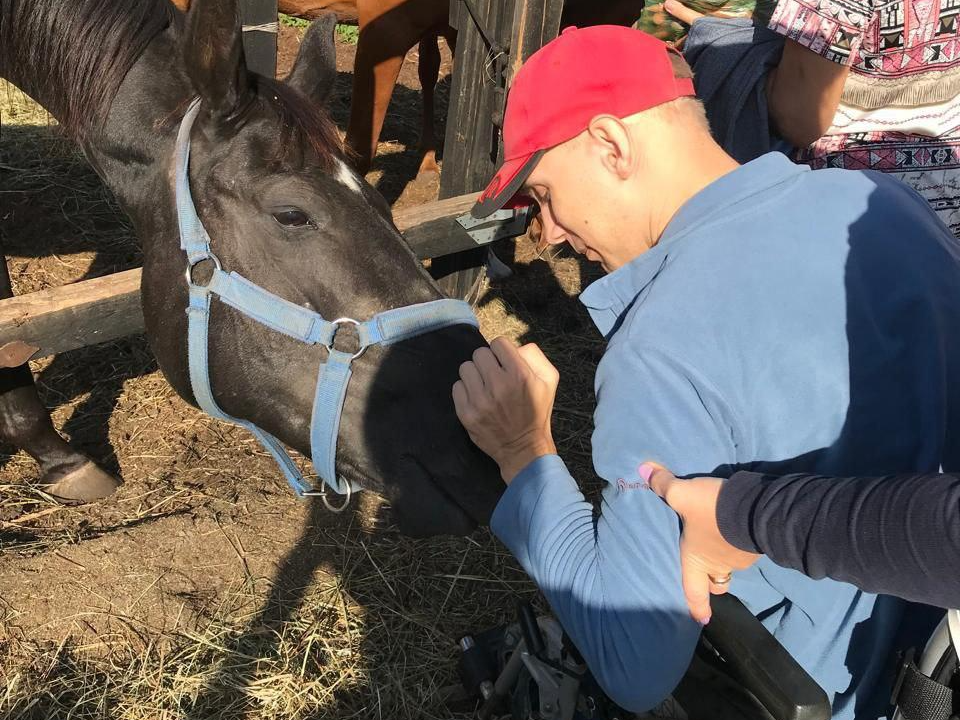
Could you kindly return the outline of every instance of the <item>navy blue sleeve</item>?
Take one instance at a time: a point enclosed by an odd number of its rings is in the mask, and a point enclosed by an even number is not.
[[[770,476],[740,471],[725,481],[718,500],[717,519],[721,533],[729,543],[744,550],[763,553],[779,565],[798,570],[813,578],[827,577],[850,583],[869,592],[895,595],[910,600],[950,608],[960,607],[960,476],[922,474],[864,478],[835,478],[813,475]]]

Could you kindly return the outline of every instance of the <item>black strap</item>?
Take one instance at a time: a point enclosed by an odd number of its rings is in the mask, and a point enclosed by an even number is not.
[[[914,653],[912,649],[905,655],[894,690],[892,701],[906,720],[951,720],[953,709],[953,690],[948,686],[934,680],[922,673],[913,661]]]

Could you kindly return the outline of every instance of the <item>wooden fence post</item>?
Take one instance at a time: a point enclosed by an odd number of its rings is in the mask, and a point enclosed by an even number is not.
[[[450,0],[450,22],[458,31],[456,59],[451,88],[440,185],[440,198],[482,190],[502,160],[501,135],[507,88],[520,64],[543,44],[558,35],[564,0],[469,0],[477,15],[475,20],[463,0]],[[431,272],[447,295],[471,299],[482,272],[486,248],[459,255],[440,258],[432,263]],[[477,26],[477,19],[483,27],[482,34]],[[487,39],[496,47],[490,49]]]
[[[277,66],[278,20],[278,0],[240,0],[240,9],[243,28],[243,45],[247,68],[251,71],[270,78],[275,78]]]

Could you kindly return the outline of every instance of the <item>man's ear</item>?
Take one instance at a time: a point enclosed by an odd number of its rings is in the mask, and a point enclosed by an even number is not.
[[[600,115],[593,118],[587,128],[586,135],[588,141],[591,145],[591,151],[597,153],[605,167],[622,179],[629,177],[634,171],[639,153],[629,128],[622,119],[612,115]]]

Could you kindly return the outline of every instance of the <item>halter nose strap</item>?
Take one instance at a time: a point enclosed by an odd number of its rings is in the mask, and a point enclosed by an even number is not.
[[[194,396],[200,408],[213,417],[239,425],[249,430],[273,457],[298,497],[320,495],[328,509],[339,512],[347,506],[352,492],[360,489],[336,474],[336,450],[343,407],[352,373],[352,364],[370,345],[388,345],[456,324],[479,325],[470,305],[458,300],[445,299],[388,310],[362,322],[347,317],[329,321],[316,312],[283,299],[236,273],[224,271],[210,247],[210,238],[197,213],[191,194],[189,177],[190,133],[200,108],[199,98],[192,102],[178,130],[175,152],[175,193],[181,249],[187,254],[186,280],[188,288],[188,353],[190,380]],[[331,490],[347,497],[342,506],[331,506],[324,489],[317,491],[307,482],[281,442],[251,421],[229,416],[217,404],[213,396],[209,373],[209,327],[211,302],[213,296],[259,323],[308,345],[323,345],[327,351],[326,360],[320,364],[311,417],[311,458],[315,471]],[[345,352],[334,347],[338,330],[347,324],[356,326],[360,347],[355,353]],[[213,263],[212,275],[205,285],[196,284],[193,269],[205,260]]]

